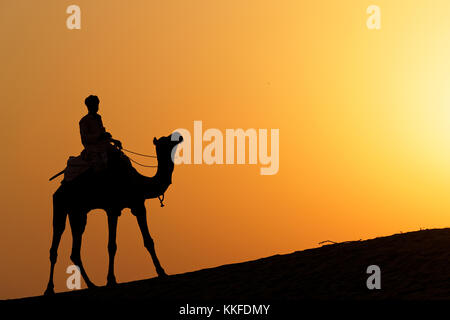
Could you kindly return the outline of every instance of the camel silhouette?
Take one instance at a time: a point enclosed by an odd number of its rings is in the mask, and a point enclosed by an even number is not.
[[[176,132],[168,136],[158,139],[154,138],[153,143],[156,148],[158,165],[156,174],[152,177],[147,177],[140,174],[133,168],[129,159],[121,151],[117,151],[110,161],[109,168],[103,172],[87,171],[72,181],[68,182],[63,181],[59,187],[53,195],[53,237],[50,252],[50,276],[45,295],[54,294],[54,286],[53,279],[54,269],[57,259],[57,252],[61,237],[65,229],[66,221],[68,215],[73,239],[72,250],[70,258],[73,263],[78,266],[81,274],[88,288],[96,287],[90,280],[83,266],[80,253],[83,233],[85,229],[88,212],[94,209],[102,209],[106,211],[108,218],[109,238],[108,242],[109,264],[107,279],[107,286],[112,286],[116,284],[114,269],[114,260],[117,247],[116,240],[116,234],[118,218],[124,208],[129,208],[137,220],[143,239],[144,245],[150,254],[159,278],[167,276],[157,257],[153,241],[150,235],[147,223],[145,201],[146,199],[157,198],[162,202],[164,193],[172,182],[172,175],[174,168],[172,156],[178,144],[183,141],[183,137]]]

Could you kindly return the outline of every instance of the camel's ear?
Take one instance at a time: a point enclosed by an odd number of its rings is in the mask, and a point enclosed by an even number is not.
[[[153,143],[155,146],[157,141],[156,137],[154,137],[153,142]]]

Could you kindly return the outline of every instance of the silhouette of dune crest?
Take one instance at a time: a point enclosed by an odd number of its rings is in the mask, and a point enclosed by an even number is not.
[[[101,287],[57,294],[51,297],[36,297],[21,299],[36,301],[43,299],[78,300],[135,300],[155,300],[188,301],[253,300],[294,300],[303,299],[336,300],[360,299],[364,300],[379,299],[400,299],[409,300],[450,299],[450,230],[449,228],[416,231],[362,241],[357,241],[333,244],[283,255],[277,255],[253,261],[233,264],[181,274],[173,275],[166,279],[155,278],[120,284],[112,288]],[[368,265],[378,265],[381,270],[381,290],[369,290],[366,285],[367,278],[371,275],[366,272]]]

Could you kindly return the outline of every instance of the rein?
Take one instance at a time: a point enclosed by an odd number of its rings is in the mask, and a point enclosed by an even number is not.
[[[127,152],[130,153],[141,156],[151,158],[157,158],[157,156],[152,155],[148,155],[139,153],[123,148],[122,149],[122,150]],[[155,165],[145,165],[140,163],[129,157],[130,161],[140,166],[145,167],[149,167],[156,168],[159,166]]]
[[[145,167],[149,167],[156,168],[159,166],[155,165],[144,165],[136,161],[129,157],[127,157],[131,160],[130,161],[140,166]]]
[[[153,158],[157,158],[157,156],[152,155],[148,155],[139,153],[123,148],[122,149],[122,150],[127,152],[133,154],[144,157]],[[144,165],[136,161],[129,157],[130,161],[140,166],[145,167],[159,167],[156,165]],[[163,202],[164,200],[164,194],[162,194],[157,197],[160,202],[160,206],[163,207],[165,206]]]
[[[122,150],[133,154],[145,157],[156,158],[158,157],[153,155],[148,155],[139,153],[123,148],[122,149]]]

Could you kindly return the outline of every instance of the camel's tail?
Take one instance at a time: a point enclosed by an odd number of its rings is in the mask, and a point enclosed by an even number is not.
[[[51,181],[57,177],[65,172],[65,169],[61,171],[50,178],[49,181]]]

